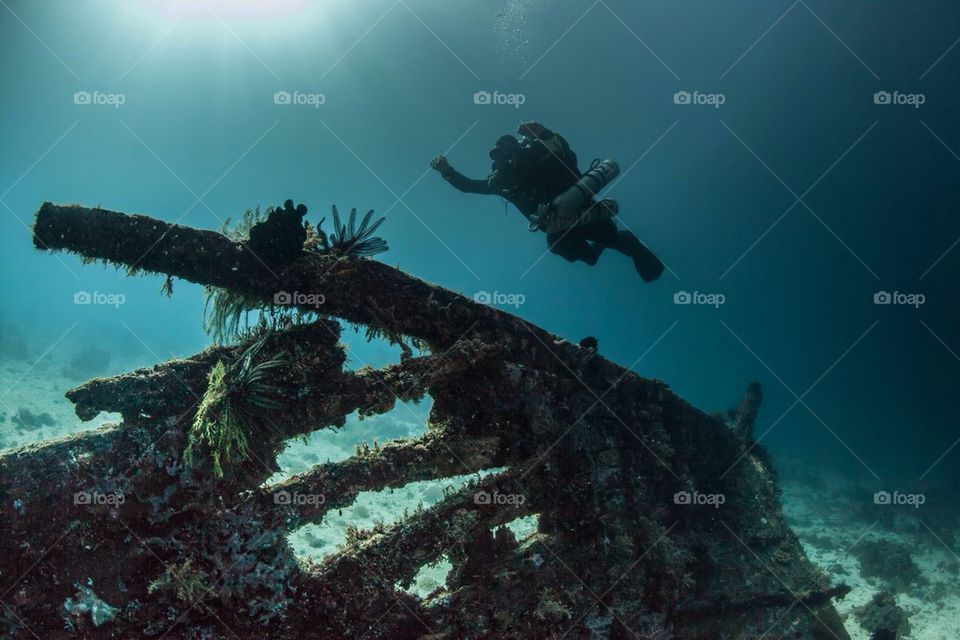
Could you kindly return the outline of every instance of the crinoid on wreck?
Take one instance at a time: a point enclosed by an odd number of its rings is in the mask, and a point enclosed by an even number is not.
[[[226,290],[268,309],[280,291],[323,294],[323,315],[242,336],[240,341],[115,377],[92,380],[67,392],[82,420],[107,410],[123,415],[119,423],[0,455],[0,593],[7,594],[0,619],[3,638],[363,638],[367,639],[558,638],[848,638],[831,601],[847,592],[813,567],[781,515],[775,475],[748,439],[761,395],[755,386],[730,420],[695,409],[659,381],[646,379],[526,321],[368,259],[334,252],[303,252],[277,271],[230,237],[124,213],[45,203],[36,214],[34,242],[40,250],[62,250]],[[354,532],[346,545],[317,565],[298,563],[287,542],[287,532],[351,504],[361,492],[495,469],[392,525]],[[395,440],[267,486],[285,441],[325,427],[342,427],[348,414],[377,415],[429,393],[433,402],[423,437]],[[347,370],[338,319],[422,344],[426,352],[380,369]],[[421,568],[445,556],[453,566],[445,584],[421,599],[404,590]],[[537,530],[520,540],[501,524],[535,514]],[[359,238],[376,227],[347,225],[345,237]],[[116,499],[74,501],[78,492]]]
[[[335,204],[332,209],[334,232],[328,235],[322,230],[323,218],[313,231],[316,240],[308,245],[309,250],[324,252],[335,252],[342,255],[353,257],[369,257],[388,250],[386,241],[373,235],[384,221],[384,216],[372,221],[374,210],[368,210],[357,227],[357,210],[352,208],[347,224],[342,222]]]

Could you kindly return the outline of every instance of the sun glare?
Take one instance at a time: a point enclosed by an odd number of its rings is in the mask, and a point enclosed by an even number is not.
[[[159,0],[153,1],[143,0],[125,4],[128,12],[135,13],[140,20],[154,20],[159,22],[220,20],[234,24],[266,24],[302,18],[305,14],[313,14],[316,7],[323,3],[304,0]]]

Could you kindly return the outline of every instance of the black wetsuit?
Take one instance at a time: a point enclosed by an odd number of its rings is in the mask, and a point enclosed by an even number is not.
[[[441,175],[453,186],[462,192],[495,195],[499,195],[513,204],[528,219],[535,215],[540,204],[551,201],[579,180],[580,175],[575,154],[563,138],[548,131],[544,136],[545,140],[554,139],[553,146],[548,148],[541,140],[525,140],[510,157],[493,163],[490,175],[485,179],[470,179],[450,166]]]
[[[582,175],[577,165],[577,156],[561,136],[547,130],[539,139],[526,139],[512,156],[502,160],[494,161],[491,174],[484,180],[468,178],[451,167],[442,172],[442,177],[461,192],[498,195],[510,202],[528,219],[536,213],[539,205],[550,202],[579,180]],[[619,229],[612,218],[571,227],[563,231],[547,234],[547,242],[550,251],[572,262],[579,260],[593,266],[606,248],[612,248],[632,258],[637,271],[645,281],[649,282],[658,278],[664,268],[659,259],[628,230]]]

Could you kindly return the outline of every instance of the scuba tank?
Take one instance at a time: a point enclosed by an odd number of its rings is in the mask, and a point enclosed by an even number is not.
[[[595,204],[584,211],[583,207],[618,175],[620,171],[618,164],[612,159],[601,161],[594,161],[589,169],[575,184],[548,203],[541,204],[536,215],[531,218],[530,231],[542,230],[551,233],[581,224],[612,217],[618,213],[618,207],[613,200],[604,200]]]

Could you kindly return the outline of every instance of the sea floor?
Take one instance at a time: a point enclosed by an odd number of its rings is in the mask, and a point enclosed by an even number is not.
[[[96,429],[106,423],[119,421],[120,415],[103,413],[90,422],[83,422],[76,416],[73,405],[64,395],[66,391],[97,375],[108,375],[108,370],[98,370],[95,362],[90,375],[85,377],[73,368],[77,363],[69,356],[50,353],[41,358],[31,357],[16,359],[0,357],[0,449],[12,448],[81,431]]]
[[[856,611],[881,591],[890,591],[909,619],[909,640],[955,640],[960,637],[960,560],[956,553],[960,532],[940,514],[909,507],[877,508],[870,493],[839,478],[785,473],[782,481],[784,512],[811,560],[836,582],[846,582],[853,590],[837,607],[853,640],[868,640],[870,633],[858,622]],[[146,363],[111,363],[109,371],[84,371],[75,354],[51,353],[40,359],[0,357],[0,450],[91,429],[120,418],[106,413],[90,422],[80,422],[63,392],[94,375],[120,372]],[[458,488],[476,475],[414,483],[398,489],[362,494],[352,507],[333,512],[320,525],[307,525],[289,534],[291,545],[299,557],[320,561],[344,543],[348,526],[369,530],[378,522],[389,524],[421,506],[428,507],[442,499],[446,490]],[[269,480],[271,484],[323,462],[342,460],[353,454],[358,444],[419,436],[424,431],[429,402],[398,405],[391,413],[361,420],[352,415],[343,429],[318,431],[305,440],[293,441],[279,459],[282,471]],[[443,558],[436,565],[423,568],[409,591],[424,596],[442,584],[450,566]],[[535,520],[526,517],[510,524],[519,539],[535,530]],[[878,555],[882,566],[896,560],[903,571],[874,566]],[[888,541],[889,546],[877,546],[878,541]]]
[[[782,483],[785,516],[801,542],[809,558],[837,583],[842,582],[851,587],[851,592],[835,605],[852,640],[869,640],[871,631],[860,625],[857,612],[880,592],[889,592],[907,616],[910,632],[898,637],[913,640],[955,640],[960,637],[960,558],[957,553],[960,532],[955,519],[923,506],[916,508],[910,506],[876,505],[873,492],[839,478],[819,477],[814,481],[787,477]]]

